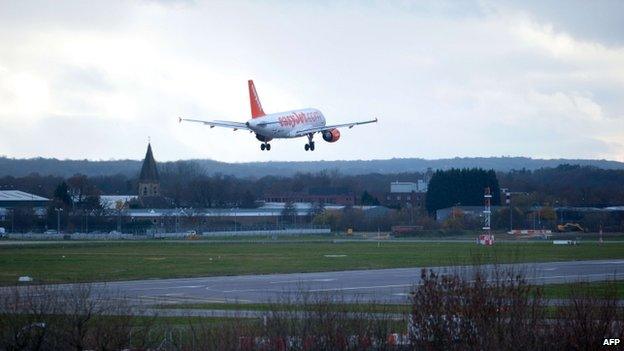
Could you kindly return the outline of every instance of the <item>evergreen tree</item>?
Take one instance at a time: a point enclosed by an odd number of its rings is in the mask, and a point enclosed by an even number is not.
[[[377,206],[380,204],[377,198],[373,196],[365,190],[362,195],[361,198],[361,204],[365,206]]]
[[[247,189],[243,195],[243,197],[241,207],[244,208],[252,208],[256,207],[255,200],[256,200],[253,194],[248,190]]]
[[[285,206],[281,214],[282,219],[281,219],[283,223],[295,223],[295,217],[297,214],[297,210],[294,203],[290,201],[286,203],[285,202]]]
[[[496,175],[493,170],[486,171],[482,169],[474,168],[472,169],[452,169],[445,171],[437,170],[433,176],[428,186],[426,201],[426,207],[429,212],[432,213],[439,209],[456,205],[473,206],[483,205],[483,196],[485,187],[489,187],[492,195],[492,205],[500,205],[500,189]]]
[[[69,207],[71,205],[72,201],[71,197],[69,193],[69,189],[67,183],[63,180],[56,188],[54,192],[54,199],[57,201],[61,202],[65,207]]]
[[[324,212],[325,210],[325,206],[323,202],[319,201],[313,203],[308,212],[308,216],[311,218],[313,218],[318,215]]]

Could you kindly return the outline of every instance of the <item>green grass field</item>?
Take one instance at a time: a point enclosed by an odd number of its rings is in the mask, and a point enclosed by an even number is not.
[[[410,308],[409,304],[385,304],[363,303],[329,303],[320,305],[316,304],[282,304],[276,303],[272,304],[264,303],[196,303],[194,304],[172,304],[155,306],[156,308],[163,309],[184,309],[215,310],[244,311],[317,311],[321,309],[338,312],[361,312],[384,313],[408,313]]]
[[[601,282],[581,282],[569,284],[549,284],[543,286],[543,296],[547,298],[564,299],[574,295],[587,296],[593,296],[598,298],[602,298],[609,294],[613,293],[620,299],[624,299],[624,281],[605,281]]]
[[[57,243],[30,245],[0,245],[0,285],[15,284],[19,276],[27,275],[33,277],[36,282],[79,282],[159,278],[270,273],[307,272],[337,270],[449,265],[497,262],[501,263],[624,258],[624,245],[615,243],[602,245],[587,243],[577,246],[555,246],[548,242],[532,243],[499,243],[492,247],[479,247],[472,243],[443,242],[439,243],[397,242],[358,242],[335,243],[327,242],[275,243],[230,243],[152,241],[148,242],[78,243]]]

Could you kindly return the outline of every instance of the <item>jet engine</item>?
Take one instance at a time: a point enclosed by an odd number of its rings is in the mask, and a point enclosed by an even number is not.
[[[268,142],[272,140],[272,138],[266,137],[260,134],[257,134],[256,132],[256,139],[262,142]]]
[[[331,143],[331,142],[335,142],[339,140],[340,136],[340,133],[338,129],[333,129],[329,130],[325,130],[322,132],[322,136],[324,140]]]

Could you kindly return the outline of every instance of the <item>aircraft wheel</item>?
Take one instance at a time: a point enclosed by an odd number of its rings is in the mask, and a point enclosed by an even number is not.
[[[260,148],[263,152],[265,150],[266,146],[265,144],[261,144]]]
[[[314,142],[310,142],[310,146],[309,147],[311,151],[314,151],[315,147],[315,143]]]
[[[304,148],[307,152],[308,150],[309,152],[310,146],[309,144],[305,144]]]
[[[266,149],[267,151],[271,150],[271,145],[267,143],[266,145]]]

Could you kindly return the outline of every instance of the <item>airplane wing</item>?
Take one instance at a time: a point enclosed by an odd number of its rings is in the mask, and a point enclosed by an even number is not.
[[[326,130],[345,127],[352,128],[357,125],[359,125],[371,123],[375,123],[379,120],[376,118],[372,120],[356,122],[348,123],[333,125],[328,125],[320,127],[317,127],[301,130],[297,132],[297,135],[307,135],[305,134],[320,132]]]
[[[202,124],[210,126],[210,128],[219,127],[230,128],[235,131],[240,129],[241,130],[251,130],[245,123],[229,121],[224,121],[216,120],[210,121],[191,119],[181,118],[181,117],[177,119],[180,122],[184,121],[189,122],[202,123]]]

